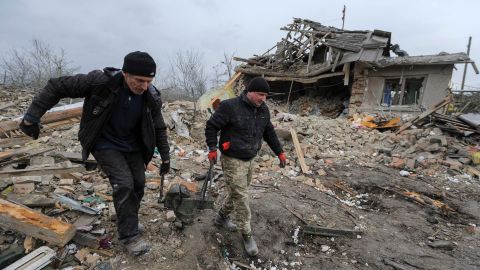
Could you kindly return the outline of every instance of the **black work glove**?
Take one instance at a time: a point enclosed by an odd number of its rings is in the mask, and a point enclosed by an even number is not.
[[[27,135],[31,137],[36,140],[37,139],[38,139],[40,131],[40,127],[38,123],[32,123],[29,125],[25,124],[23,118],[19,126],[22,131],[23,132]]]
[[[164,175],[168,173],[170,169],[170,161],[168,160],[166,161],[162,161],[160,168],[160,175]]]

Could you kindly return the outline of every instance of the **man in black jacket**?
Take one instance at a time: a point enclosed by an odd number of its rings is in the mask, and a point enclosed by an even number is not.
[[[148,53],[136,51],[125,55],[122,71],[112,68],[105,68],[103,72],[98,70],[89,73],[50,79],[47,85],[36,94],[20,125],[22,131],[37,140],[39,134],[39,128],[40,118],[62,98],[68,97],[72,98],[85,97],[78,137],[83,149],[82,156],[85,161],[91,152],[107,176],[112,187],[114,204],[117,215],[117,227],[119,240],[129,253],[136,256],[148,252],[150,246],[138,233],[144,229],[139,223],[138,214],[140,203],[144,194],[145,178],[145,166],[149,163],[153,156],[155,146],[158,147],[162,160],[160,174],[166,174],[169,170],[169,148],[165,123],[161,111],[162,104],[159,92],[151,83],[156,73],[156,65],[153,59]]]
[[[227,197],[218,214],[215,223],[231,231],[237,230],[237,225],[242,234],[245,249],[250,256],[258,255],[258,248],[253,238],[250,224],[251,216],[248,199],[248,189],[252,175],[252,161],[260,149],[263,138],[280,160],[280,166],[284,167],[286,163],[286,158],[271,122],[268,108],[264,103],[269,92],[270,88],[266,80],[261,77],[256,77],[249,82],[246,90],[240,96],[221,102],[218,108],[207,122],[205,131],[206,141],[209,148],[209,158],[210,162],[216,163],[217,157],[217,142],[222,155],[222,168],[224,172],[226,188],[228,193]],[[231,213],[235,214],[236,225],[228,218]],[[220,137],[219,142],[216,138],[219,131]]]

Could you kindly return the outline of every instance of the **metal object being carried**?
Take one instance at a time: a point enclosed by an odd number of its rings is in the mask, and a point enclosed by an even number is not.
[[[163,192],[164,186],[165,174],[161,174],[160,190],[159,193],[158,203],[163,203],[164,201]]]
[[[213,170],[214,164],[211,160],[209,169],[206,178],[202,186],[201,193],[201,200],[198,202],[197,207],[199,209],[213,209],[213,201],[211,200],[206,200],[206,196],[207,188],[209,188],[212,186],[213,178]]]
[[[193,222],[194,216],[197,210],[209,209],[213,209],[214,205],[214,201],[207,195],[207,190],[211,185],[213,174],[213,164],[211,164],[208,172],[205,179],[200,192],[193,193],[188,190],[184,185],[177,183],[171,186],[168,191],[165,197],[162,201],[167,208],[172,209],[175,213],[176,217],[184,224],[190,224]]]

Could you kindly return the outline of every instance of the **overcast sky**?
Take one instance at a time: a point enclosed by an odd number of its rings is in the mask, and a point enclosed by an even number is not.
[[[392,32],[392,43],[397,43],[411,55],[437,54],[442,51],[452,53],[466,50],[469,35],[473,37],[470,57],[480,65],[480,30],[479,19],[480,1],[436,1],[432,0],[376,1],[292,0],[288,1],[188,0],[165,1],[143,0],[128,1],[98,0],[0,0],[0,58],[14,48],[28,48],[34,37],[57,49],[65,49],[69,60],[83,72],[108,66],[121,67],[124,55],[135,50],[147,51],[155,58],[161,70],[166,71],[170,59],[177,50],[195,49],[203,54],[207,71],[221,61],[224,52],[233,53],[237,56],[246,58],[262,53],[271,47],[286,34],[280,28],[292,22],[293,17],[310,19],[326,25],[341,27],[341,12],[343,5],[347,6],[345,28],[351,30],[370,30],[377,29]],[[469,65],[466,85],[480,88],[480,75],[476,75]],[[458,65],[452,82],[460,85],[464,65]]]

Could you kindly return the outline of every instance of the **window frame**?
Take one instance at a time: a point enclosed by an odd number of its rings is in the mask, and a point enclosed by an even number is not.
[[[379,103],[380,107],[394,107],[398,108],[405,107],[413,107],[422,105],[423,96],[425,89],[428,75],[410,75],[408,76],[394,76],[384,77],[383,79],[381,95]],[[403,102],[405,91],[405,87],[407,79],[423,79],[422,84],[419,90],[419,95],[416,103],[412,104],[403,104]],[[386,84],[387,80],[397,80],[400,84],[400,88],[399,93],[400,91],[399,104],[390,104],[384,105],[384,96]]]

